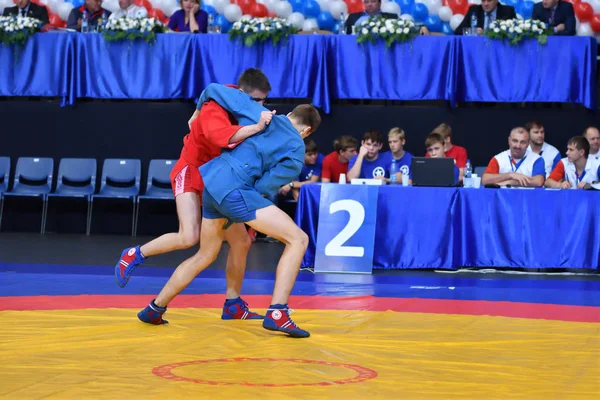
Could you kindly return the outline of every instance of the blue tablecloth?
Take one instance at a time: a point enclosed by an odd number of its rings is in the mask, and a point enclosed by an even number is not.
[[[294,35],[286,45],[274,46],[268,42],[252,48],[230,41],[227,35],[161,34],[152,46],[142,42],[106,43],[99,34],[54,32],[34,35],[23,49],[0,45],[0,68],[8,73],[0,74],[0,96],[37,96],[60,97],[69,105],[81,97],[111,99],[195,99],[210,82],[231,83],[248,67],[260,67],[269,76],[273,88],[271,98],[307,98],[329,113],[331,99],[342,98],[405,100],[427,100],[513,102],[572,102],[595,108],[596,96],[595,80],[597,44],[593,37],[552,37],[545,46],[532,40],[517,47],[484,38],[431,36],[417,38],[411,42],[387,48],[383,43],[358,45],[354,36],[316,35]]]
[[[598,192],[577,190],[511,189],[496,189],[419,188],[394,186],[379,187],[377,224],[373,268],[394,269],[452,269],[463,267],[579,268],[600,269],[600,196]],[[297,224],[309,235],[310,242],[302,266],[314,266],[321,184],[312,184],[301,187],[296,217]]]

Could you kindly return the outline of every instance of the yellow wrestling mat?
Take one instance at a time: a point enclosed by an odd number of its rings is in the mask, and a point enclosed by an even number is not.
[[[307,339],[296,339],[264,330],[260,321],[220,321],[220,309],[181,308],[168,311],[169,326],[151,326],[136,320],[137,309],[100,309],[48,311],[0,311],[3,327],[0,336],[0,398],[12,399],[402,399],[600,399],[600,324],[481,316],[387,312],[302,310],[293,316],[297,323],[313,335]]]

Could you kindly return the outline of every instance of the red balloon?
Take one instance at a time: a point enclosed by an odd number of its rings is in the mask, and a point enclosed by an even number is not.
[[[595,14],[590,21],[590,25],[593,31],[597,33],[599,33],[600,31],[600,14]]]
[[[148,11],[148,17],[151,18],[155,18],[161,21],[162,21],[165,19],[165,15],[164,14],[161,10],[157,9],[152,9]]]
[[[263,4],[257,3],[251,7],[250,14],[254,17],[267,17],[269,14],[267,7]]]
[[[364,5],[362,0],[345,0],[345,2],[348,8],[348,12],[351,13],[363,12],[365,9],[364,10]]]
[[[254,0],[234,0],[232,4],[237,4],[241,9],[243,14],[246,15],[251,14],[252,8],[256,3],[256,1]]]
[[[469,4],[467,0],[448,0],[448,7],[450,7],[453,12],[453,14],[459,14],[466,15],[467,12],[469,7]]]
[[[62,20],[58,14],[51,14],[49,17],[49,24],[55,27],[66,27],[66,22]]]
[[[584,2],[580,2],[574,6],[575,13],[580,22],[589,22],[592,18],[594,15],[593,7],[588,3]]]
[[[563,0],[570,3],[574,6],[579,3],[580,3],[581,0]]]

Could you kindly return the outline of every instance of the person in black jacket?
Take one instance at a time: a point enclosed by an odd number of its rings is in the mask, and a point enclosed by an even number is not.
[[[374,16],[379,15],[386,19],[397,19],[400,17],[396,14],[388,13],[381,13],[381,0],[364,0],[365,10],[364,12],[353,13],[349,15],[346,21],[345,25],[346,33],[351,35],[352,31],[352,27],[362,22],[370,17]]]
[[[470,6],[461,24],[456,28],[455,33],[457,35],[463,35],[464,28],[471,28],[471,17],[474,13],[477,18],[477,34],[481,35],[494,20],[503,20],[516,19],[516,14],[513,7],[499,4],[498,0],[482,0],[480,5],[474,5]]]
[[[572,36],[576,35],[576,22],[574,10],[572,4],[559,0],[543,0],[542,2],[534,5],[532,15],[532,19],[536,20],[536,19],[546,23],[553,28],[555,35],[568,36]]]
[[[41,21],[45,25],[49,23],[49,19],[48,12],[45,6],[41,6],[30,2],[30,0],[16,0],[15,2],[16,6],[7,8],[4,9],[3,16],[21,16],[26,17],[35,18]]]

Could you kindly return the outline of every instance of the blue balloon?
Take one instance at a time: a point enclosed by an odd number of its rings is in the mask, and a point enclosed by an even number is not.
[[[415,4],[415,0],[394,0],[400,7],[402,15],[403,14],[412,14]]]
[[[320,6],[318,2],[314,0],[306,0],[303,5],[303,9],[302,12],[307,19],[310,18],[316,18],[319,16],[320,12]]]
[[[516,12],[521,15],[524,19],[530,19],[532,15],[534,4],[532,1],[524,1],[520,3],[519,3],[516,8]]]
[[[517,5],[522,1],[520,0],[503,0],[502,4],[514,7],[516,10]]]
[[[214,23],[221,28],[221,33],[227,33],[231,28],[233,24],[226,19],[224,15],[219,14],[215,19]]]
[[[416,3],[413,9],[411,14],[414,18],[416,22],[424,22],[425,20],[428,16],[429,12],[425,4],[421,3]],[[401,6],[401,10],[404,14],[404,11]]]
[[[303,12],[304,4],[304,0],[290,0],[289,2],[292,7],[293,12],[298,12],[302,13]]]
[[[435,15],[431,15],[426,18],[424,22],[428,29],[432,32],[441,32],[442,30],[443,25],[441,20],[439,16]]]
[[[451,27],[449,22],[444,22],[442,25],[442,30],[441,32],[446,35],[454,35],[454,32]]]
[[[207,5],[203,3],[201,6],[201,9],[208,13],[206,14],[213,15],[213,17],[216,17],[218,13],[214,7],[210,5]]]
[[[336,20],[333,17],[330,12],[326,11],[324,12],[320,12],[317,18],[318,25],[321,30],[325,30],[335,32],[334,29],[336,24]]]

